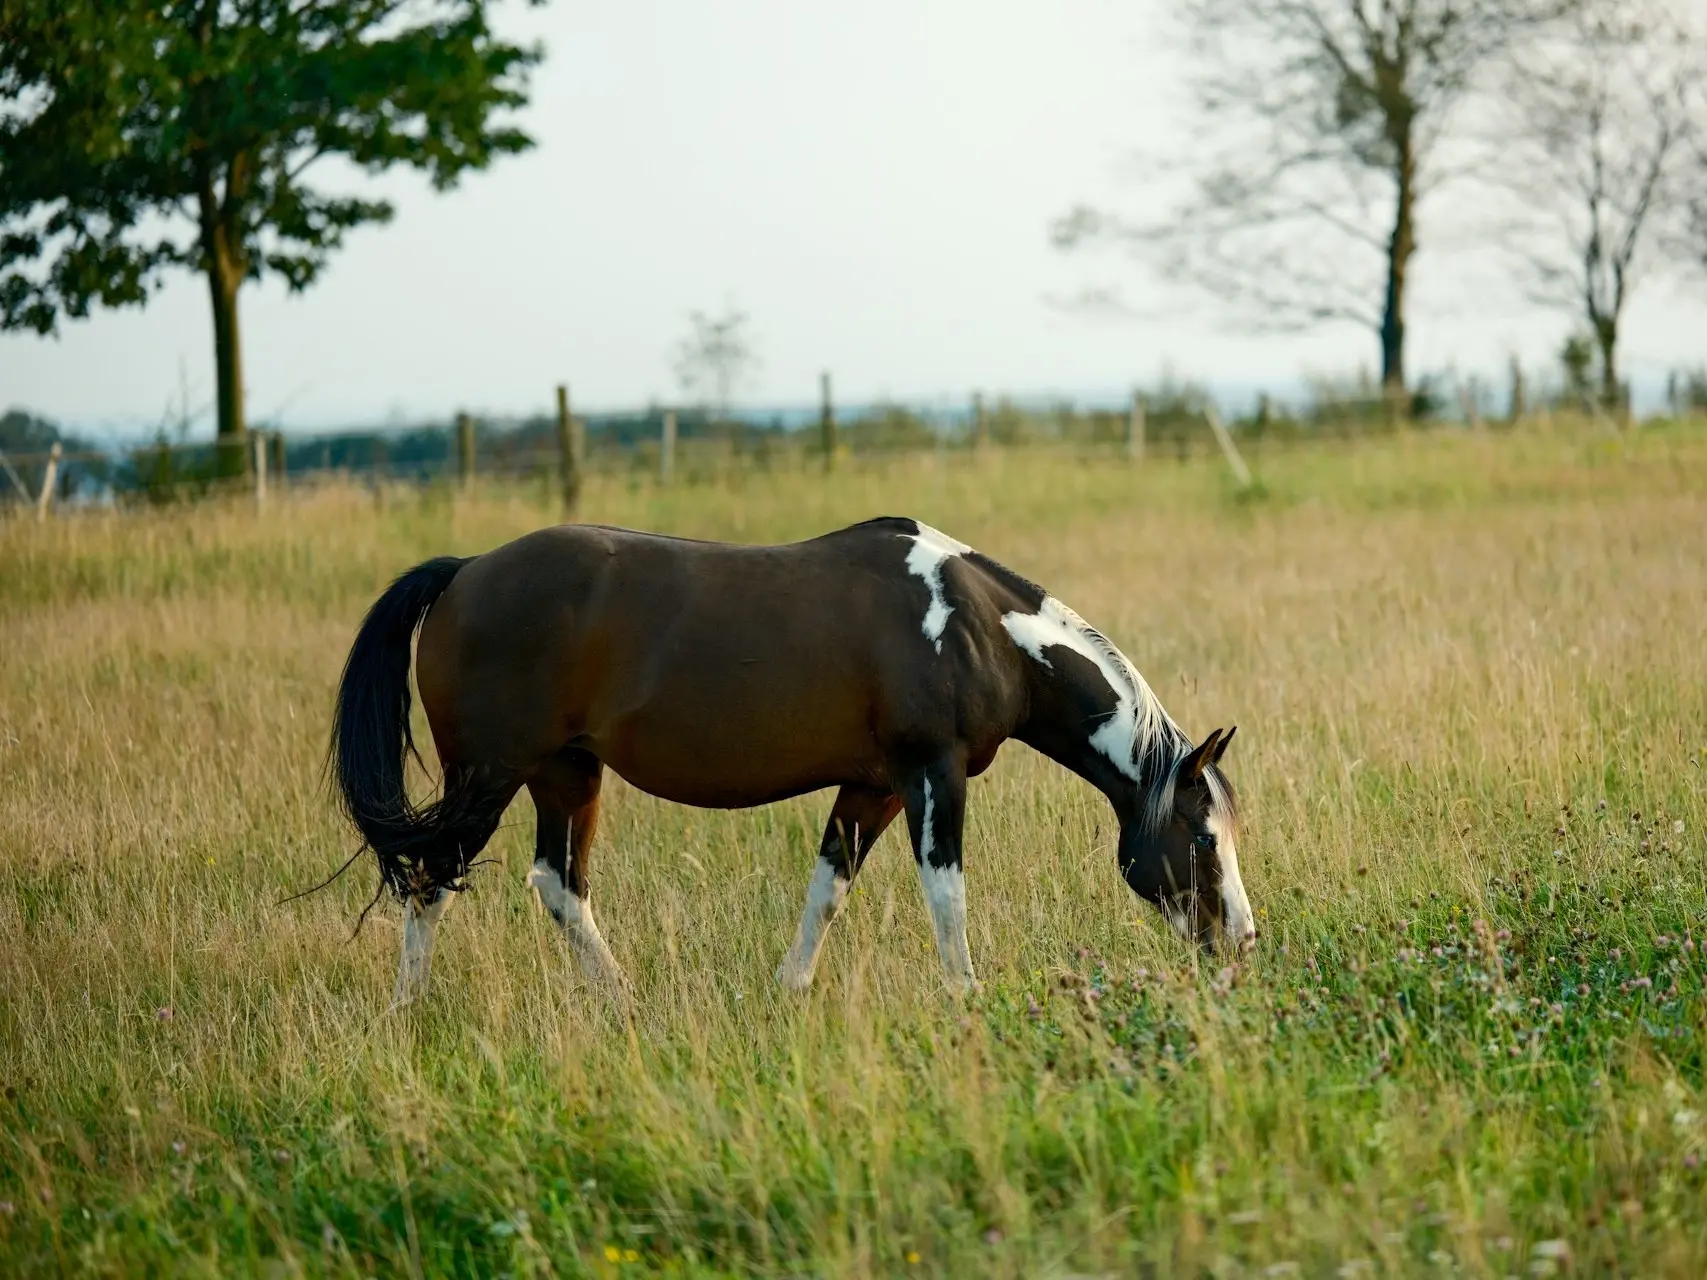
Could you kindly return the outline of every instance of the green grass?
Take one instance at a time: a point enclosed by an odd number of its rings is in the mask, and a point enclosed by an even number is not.
[[[1039,450],[742,475],[673,489],[595,478],[588,518],[709,537],[785,540],[882,512],[917,514],[1045,584],[1120,642],[1189,731],[1240,723],[1230,764],[1246,813],[1241,863],[1265,936],[1254,958],[1232,970],[1198,962],[1119,881],[1107,807],[1082,783],[1015,745],[971,792],[967,875],[972,948],[986,990],[965,1004],[946,997],[905,840],[886,835],[831,936],[811,995],[791,999],[771,979],[797,918],[827,797],[734,814],[683,810],[613,785],[592,873],[605,935],[640,990],[636,1021],[624,1026],[582,982],[521,877],[531,858],[531,814],[517,802],[467,900],[446,919],[428,1003],[388,1013],[399,931],[389,903],[351,940],[372,868],[283,907],[352,850],[319,776],[332,687],[359,615],[392,574],[429,554],[477,551],[553,519],[542,487],[427,493],[327,490],[255,511],[233,504],[0,526],[0,1274],[1014,1275],[1701,1274],[1707,1271],[1707,1099],[1702,1098],[1707,964],[1707,436],[1676,427],[1611,441],[1571,433],[1410,437],[1260,457],[1261,491],[1240,496],[1211,462],[1127,467]]]

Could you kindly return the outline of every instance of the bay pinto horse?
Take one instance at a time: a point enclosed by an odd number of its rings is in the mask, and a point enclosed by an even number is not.
[[[591,525],[547,527],[473,559],[435,558],[403,574],[373,605],[356,636],[339,688],[330,758],[343,803],[406,912],[398,1000],[425,992],[436,927],[513,797],[525,785],[537,809],[536,856],[528,881],[563,929],[583,972],[625,1005],[627,983],[595,923],[588,892],[604,768],[663,800],[710,808],[750,807],[833,786],[837,788],[798,930],[777,975],[791,989],[809,986],[827,931],[873,843],[903,809],[941,958],[952,986],[972,987],[961,857],[967,781],[988,768],[1005,739],[1017,738],[1086,779],[1108,797],[1119,821],[1118,866],[1133,891],[1158,906],[1176,932],[1206,948],[1243,949],[1257,934],[1237,863],[1235,794],[1218,767],[1234,733],[1215,731],[1194,747],[1121,651],[1064,604],[972,548],[909,518],[879,518],[797,544],[763,547],[700,542]],[[444,772],[440,799],[417,807],[405,793],[411,639],[419,629],[416,681]]]

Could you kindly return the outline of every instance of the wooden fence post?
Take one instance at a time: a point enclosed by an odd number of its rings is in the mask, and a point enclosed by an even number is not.
[[[46,520],[55,495],[59,466],[63,451],[61,443],[56,440],[52,445],[45,468],[40,491],[37,500],[37,515],[38,521]]]
[[[282,431],[272,431],[269,440],[271,451],[271,470],[280,486],[284,483],[287,470],[287,452],[285,438]]]
[[[472,490],[475,473],[475,436],[473,420],[466,412],[456,415],[456,430],[459,464],[459,473],[463,490],[467,492]]]
[[[1461,405],[1464,412],[1467,426],[1473,431],[1480,431],[1482,424],[1479,399],[1479,383],[1474,377],[1459,387],[1459,394]]]
[[[1124,442],[1128,459],[1135,464],[1141,464],[1144,460],[1146,444],[1146,405],[1142,393],[1135,389],[1131,395]]]
[[[820,421],[821,445],[826,469],[834,468],[838,445],[837,432],[832,396],[831,375],[826,371],[821,374],[821,406]]]
[[[1207,420],[1212,432],[1239,484],[1243,488],[1249,488],[1253,482],[1253,477],[1232,440],[1215,407],[1211,404],[1206,411]]]
[[[583,483],[585,464],[585,438],[583,424],[575,419],[571,413],[568,388],[564,383],[556,387],[557,411],[557,423],[561,464],[562,496],[566,517],[572,520],[577,516]]]
[[[1509,421],[1514,424],[1519,422],[1527,412],[1526,384],[1522,366],[1518,357],[1514,354],[1510,360],[1510,390]]]
[[[677,417],[674,409],[665,410],[663,417],[660,456],[660,482],[665,485],[672,484],[675,468],[675,458],[677,438]]]
[[[257,508],[265,507],[267,496],[268,440],[267,433],[260,431],[252,431],[250,435],[253,459],[252,468],[253,491]]]
[[[988,424],[983,395],[981,391],[974,391],[972,398],[973,434],[973,444],[975,449],[983,449],[988,443]]]
[[[0,449],[0,469],[3,469],[22,500],[26,503],[34,502],[35,496],[30,492],[4,452]]]

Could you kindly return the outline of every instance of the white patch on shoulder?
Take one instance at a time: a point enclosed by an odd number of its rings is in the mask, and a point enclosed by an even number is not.
[[[1135,782],[1141,780],[1140,749],[1148,749],[1165,732],[1179,733],[1156,697],[1131,662],[1069,607],[1053,597],[1046,597],[1036,614],[1008,613],[1001,619],[1013,642],[1042,666],[1052,667],[1044,651],[1053,646],[1067,647],[1094,665],[1118,701],[1113,713],[1088,737],[1091,745],[1111,761],[1122,774]]]
[[[942,566],[949,558],[969,553],[972,548],[916,520],[917,534],[905,535],[914,543],[906,558],[906,570],[924,581],[930,592],[930,603],[922,621],[922,632],[940,654],[942,647],[942,637],[947,621],[954,609],[947,603],[942,576]]]

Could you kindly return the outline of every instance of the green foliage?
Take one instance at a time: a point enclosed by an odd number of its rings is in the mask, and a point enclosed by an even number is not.
[[[59,314],[84,317],[92,305],[140,304],[169,265],[206,269],[214,227],[228,228],[243,276],[277,272],[295,290],[312,282],[349,228],[390,217],[389,203],[320,193],[305,184],[305,170],[322,157],[338,155],[371,172],[401,163],[428,171],[436,187],[449,187],[463,171],[530,145],[520,130],[492,125],[493,112],[523,104],[522,75],[538,54],[492,38],[482,0],[427,7],[409,0],[222,3],[7,0],[0,4],[0,78],[11,100],[0,133],[0,324],[51,333]]]
[[[115,469],[96,442],[64,433],[54,422],[21,409],[13,408],[0,415],[0,453],[6,454],[16,473],[33,485],[40,485],[41,462],[55,443],[60,445],[66,456],[60,467],[60,483],[65,493],[105,488],[113,482]],[[9,477],[0,477],[0,504],[19,497]]]
[[[142,304],[170,267],[205,271],[213,285],[222,433],[243,428],[235,301],[241,283],[271,272],[299,291],[314,281],[350,229],[391,217],[389,202],[319,191],[305,180],[317,161],[336,156],[373,174],[400,163],[425,171],[441,190],[465,172],[532,145],[528,136],[494,117],[525,102],[525,74],[540,54],[493,37],[484,0],[252,0],[0,0],[0,82],[8,101],[0,116],[0,327],[51,333],[62,315],[81,319],[93,308]]]
[[[899,404],[884,403],[876,406],[869,412],[843,425],[840,432],[843,442],[854,450],[875,449],[929,448],[937,443],[939,434],[930,423],[918,414]]]

